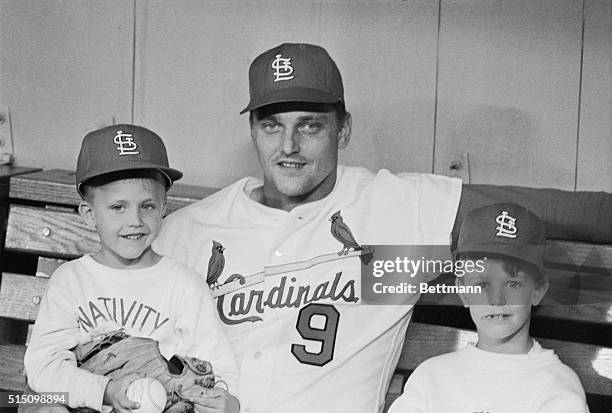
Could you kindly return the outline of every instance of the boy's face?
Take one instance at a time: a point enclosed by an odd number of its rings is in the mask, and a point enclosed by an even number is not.
[[[162,218],[165,212],[165,188],[161,183],[153,179],[122,179],[91,189],[86,201],[81,202],[79,209],[80,214],[95,225],[102,245],[102,250],[94,257],[104,264],[116,268],[136,268],[145,267],[155,264],[157,256],[151,248],[151,243],[159,232]]]
[[[484,268],[482,272],[474,271],[465,274],[461,282],[458,278],[457,282],[467,286],[481,286],[481,293],[460,294],[463,304],[468,307],[472,318],[477,328],[479,339],[479,346],[490,344],[495,345],[516,342],[523,340],[527,343],[529,336],[529,326],[531,306],[539,304],[548,287],[547,281],[537,286],[532,276],[520,269],[513,274],[507,263],[499,259],[487,258],[484,262]]]

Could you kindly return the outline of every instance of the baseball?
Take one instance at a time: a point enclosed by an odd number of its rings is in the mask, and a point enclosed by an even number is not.
[[[167,399],[166,391],[163,385],[157,379],[145,377],[145,378],[136,379],[128,387],[126,394],[129,399],[140,403],[140,408],[131,410],[136,413],[161,413],[165,407]]]

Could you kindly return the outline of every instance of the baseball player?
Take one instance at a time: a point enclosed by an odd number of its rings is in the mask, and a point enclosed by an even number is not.
[[[237,374],[234,355],[216,316],[211,296],[194,271],[170,258],[161,256],[150,248],[159,230],[166,206],[166,191],[183,173],[169,167],[165,148],[159,136],[147,129],[131,125],[115,125],[91,132],[83,140],[76,172],[77,189],[83,198],[78,210],[85,220],[95,225],[102,246],[98,252],[64,264],[58,268],[49,281],[26,353],[24,362],[29,384],[35,392],[68,392],[67,404],[73,408],[88,408],[100,411],[105,404],[119,413],[128,412],[140,406],[126,396],[126,389],[136,377],[144,375],[160,380],[168,392],[169,399],[183,397],[185,392],[200,385],[208,390],[194,394],[197,412],[238,412],[238,400],[222,388],[210,388],[214,381],[207,361],[211,362],[216,375],[224,381],[231,391],[237,392]],[[109,335],[112,341],[106,340],[87,351],[86,358],[76,354],[91,342],[116,330],[123,333]],[[165,360],[171,360],[174,355],[185,356],[176,359],[171,370]],[[106,351],[106,346],[118,342],[113,351]],[[193,411],[193,403],[180,405]]]
[[[251,135],[263,173],[263,180],[250,177],[239,180],[207,198],[167,216],[153,248],[197,270],[215,288],[217,311],[237,354],[239,366],[241,411],[248,413],[331,412],[373,413],[382,409],[388,384],[398,359],[417,294],[406,294],[401,305],[362,306],[359,270],[371,252],[365,244],[449,244],[463,187],[458,179],[426,174],[393,174],[386,170],[374,173],[362,168],[338,165],[338,151],[348,146],[351,134],[351,115],[345,109],[343,85],[338,67],[323,48],[306,44],[282,44],[256,57],[249,69],[250,103],[241,113],[249,112]]]

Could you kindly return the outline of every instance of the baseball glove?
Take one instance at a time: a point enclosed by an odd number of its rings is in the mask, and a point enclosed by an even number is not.
[[[215,378],[210,363],[193,357],[185,357],[174,355],[170,360],[166,360],[161,354],[158,346],[158,342],[152,339],[128,336],[124,331],[120,330],[108,334],[101,338],[90,343],[77,347],[74,351],[77,357],[78,366],[94,373],[116,379],[131,373],[142,373],[146,376],[159,380],[167,391],[167,402],[163,413],[194,413],[194,404],[188,400],[196,396],[205,396],[207,390],[215,386]],[[90,409],[79,409],[78,412],[90,412]]]

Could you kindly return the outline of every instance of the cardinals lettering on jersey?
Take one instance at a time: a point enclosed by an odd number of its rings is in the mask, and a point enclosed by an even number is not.
[[[354,279],[346,279],[341,271],[334,275],[333,280],[314,285],[308,284],[306,280],[298,275],[290,277],[286,275],[281,276],[278,283],[267,292],[257,289],[236,292],[229,298],[225,296],[220,296],[217,301],[217,309],[221,320],[227,325],[263,321],[260,316],[251,314],[263,314],[265,308],[273,309],[298,308],[311,303],[325,300],[330,302],[341,301],[348,303],[357,303],[359,299]],[[235,274],[229,278],[227,282],[231,282],[234,278],[243,279],[241,275]]]
[[[374,247],[359,245],[341,215],[341,211],[336,211],[330,219],[331,225],[330,231],[333,238],[341,242],[343,246],[340,251],[317,256],[304,261],[286,263],[279,265],[266,267],[264,271],[249,275],[231,274],[221,285],[217,281],[222,272],[225,259],[223,255],[224,248],[220,242],[213,240],[212,254],[209,260],[207,282],[213,291],[218,291],[233,283],[237,286],[218,295],[217,310],[222,321],[228,325],[261,321],[265,309],[298,308],[314,302],[330,301],[332,302],[340,300],[346,303],[356,303],[360,300],[357,295],[358,291],[354,278],[349,277],[336,267],[329,267],[329,277],[322,279],[318,284],[313,284],[311,279],[304,278],[303,272],[317,266],[324,268],[333,262],[358,257],[365,266],[373,257]],[[257,288],[242,290],[242,286],[250,279],[250,284],[263,282],[264,278],[274,284],[269,290]],[[234,291],[233,295],[226,298],[225,294]]]

